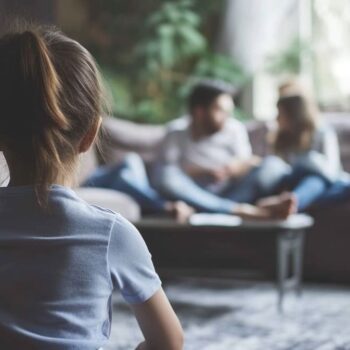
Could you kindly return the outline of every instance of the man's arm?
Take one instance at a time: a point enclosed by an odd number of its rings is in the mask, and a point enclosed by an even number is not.
[[[179,166],[181,160],[182,150],[182,146],[183,132],[180,130],[171,130],[166,134],[162,143],[160,147],[160,151],[158,155],[158,161],[162,166],[172,165]]]

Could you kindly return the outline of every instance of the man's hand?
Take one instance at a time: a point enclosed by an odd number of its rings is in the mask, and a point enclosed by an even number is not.
[[[262,160],[258,157],[254,156],[253,157],[247,160],[234,160],[230,163],[224,167],[226,173],[228,178],[234,178],[234,179],[243,177],[243,176],[247,175],[252,168],[258,166]]]
[[[209,174],[213,179],[216,182],[222,182],[227,180],[230,178],[231,178],[230,172],[228,171],[227,167],[222,167],[220,168],[215,170],[211,170],[209,173]]]
[[[240,178],[244,176],[248,173],[251,168],[251,166],[248,161],[236,160],[234,161],[233,161],[225,167],[226,172],[228,177],[236,179],[236,178]]]
[[[254,167],[259,165],[261,161],[261,158],[254,156],[247,160],[243,160],[235,159],[228,164],[219,168],[215,169],[207,169],[197,166],[189,166],[184,169],[188,175],[194,178],[204,176],[208,176],[212,178],[216,182],[220,182],[225,181],[232,178],[236,179],[240,178],[244,176]]]
[[[212,170],[211,170],[201,167],[194,165],[189,165],[185,167],[184,170],[186,173],[188,175],[193,178],[196,178],[204,176],[211,176],[211,174]]]
[[[234,161],[229,164],[222,167],[221,168],[209,171],[210,178],[211,176],[215,182],[222,182],[231,179],[236,179],[242,177],[247,174],[250,169],[250,167],[246,162],[238,161]]]
[[[231,177],[231,176],[226,167],[221,167],[217,169],[208,169],[196,166],[187,166],[185,169],[186,173],[193,178],[203,177],[207,177],[211,178],[216,182],[220,182],[225,180]]]

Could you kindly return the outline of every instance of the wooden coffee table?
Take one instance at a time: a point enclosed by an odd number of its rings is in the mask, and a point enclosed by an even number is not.
[[[276,268],[278,301],[277,305],[281,312],[283,309],[283,303],[284,297],[287,291],[294,291],[299,297],[301,293],[302,281],[303,252],[304,238],[307,229],[313,225],[313,219],[309,216],[305,214],[296,214],[283,221],[246,221],[234,216],[218,214],[194,214],[188,224],[179,224],[170,219],[162,218],[145,218],[135,224],[141,232],[145,229],[153,229],[165,231],[167,228],[187,232],[192,226],[198,228],[203,227],[207,231],[211,228],[218,230],[220,228],[234,232],[256,232],[263,234],[273,234],[276,238],[276,258],[277,264]]]

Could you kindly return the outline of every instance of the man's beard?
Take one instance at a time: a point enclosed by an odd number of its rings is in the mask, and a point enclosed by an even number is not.
[[[216,133],[220,131],[223,127],[225,123],[224,122],[218,123],[211,121],[207,121],[204,126],[203,128],[208,135],[211,135]]]

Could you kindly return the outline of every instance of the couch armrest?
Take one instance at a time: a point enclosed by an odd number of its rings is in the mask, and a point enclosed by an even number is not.
[[[139,206],[132,198],[125,194],[114,190],[104,189],[102,188],[84,187],[74,189],[78,196],[90,204],[110,209],[121,214],[130,221],[135,222],[141,219],[141,211]]]

